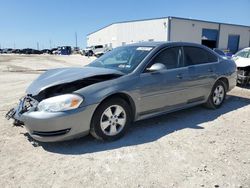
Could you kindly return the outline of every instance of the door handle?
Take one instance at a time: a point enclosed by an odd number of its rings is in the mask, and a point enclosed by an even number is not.
[[[182,74],[177,74],[176,78],[181,79],[183,78]]]

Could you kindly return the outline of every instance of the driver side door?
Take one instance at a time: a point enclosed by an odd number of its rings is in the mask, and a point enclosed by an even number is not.
[[[188,71],[186,67],[184,67],[183,54],[182,47],[172,47],[161,50],[150,62],[144,71],[140,76],[140,107],[139,111],[141,116],[149,114],[159,113],[165,111],[171,110],[186,104],[185,93],[184,91],[187,86],[188,78]],[[153,72],[148,72],[147,69],[157,62],[163,64],[166,68],[162,70]]]

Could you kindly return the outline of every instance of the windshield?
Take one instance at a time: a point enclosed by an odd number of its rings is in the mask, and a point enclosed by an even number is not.
[[[235,54],[236,58],[238,55],[239,57],[250,58],[250,51],[247,50],[243,50]]]
[[[153,48],[154,47],[125,46],[123,47],[118,47],[102,56],[91,63],[90,62],[89,66],[94,67],[98,67],[114,69],[120,71],[124,73],[129,73],[133,71],[140,63],[149,53]]]

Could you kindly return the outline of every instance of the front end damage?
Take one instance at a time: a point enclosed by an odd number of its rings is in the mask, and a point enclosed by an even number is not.
[[[20,99],[19,98],[19,103],[16,107],[9,110],[6,115],[5,114],[6,119],[11,120],[9,119],[14,119],[13,125],[16,126],[24,126],[24,122],[22,118],[22,114],[28,112],[35,111],[39,102],[30,96],[28,95],[26,96],[25,96]]]
[[[56,80],[55,82],[49,82],[49,87],[44,87],[46,86],[36,82],[37,80],[41,83],[41,78],[39,78],[33,82],[32,85],[32,90],[27,89],[27,95],[23,97],[19,100],[19,104],[14,108],[10,109],[6,115],[7,120],[14,119],[13,126],[25,126],[31,137],[39,141],[49,142],[52,141],[60,141],[74,138],[88,134],[91,118],[97,104],[83,105],[77,109],[66,111],[48,112],[50,111],[40,111],[38,107],[41,102],[46,99],[67,94],[71,94],[78,90],[97,83],[106,81],[114,79],[122,76],[122,74],[112,73],[111,74],[93,75],[95,76],[85,77],[81,74],[81,78],[64,82]],[[45,78],[47,82],[49,77],[51,79],[51,75]],[[35,84],[38,87],[34,87]],[[40,91],[38,92],[32,92],[34,91]]]
[[[237,83],[242,85],[246,85],[250,83],[250,66],[245,66],[247,67],[238,67],[237,70]]]
[[[99,75],[81,79],[70,82],[58,84],[59,85],[53,85],[49,87],[42,90],[37,94],[36,95],[28,94],[20,99],[19,100],[19,104],[14,108],[10,109],[6,115],[7,120],[8,119],[14,119],[14,125],[19,126],[23,126],[24,124],[22,116],[24,113],[36,111],[37,109],[38,104],[43,100],[48,98],[65,94],[73,93],[73,92],[90,85],[109,80],[117,78],[121,76],[120,74],[107,74],[105,75]]]

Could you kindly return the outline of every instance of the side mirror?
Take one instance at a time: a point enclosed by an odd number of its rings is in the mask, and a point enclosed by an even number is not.
[[[145,69],[149,72],[154,72],[159,71],[167,68],[166,67],[164,64],[160,63],[156,63],[154,64],[149,68]]]

